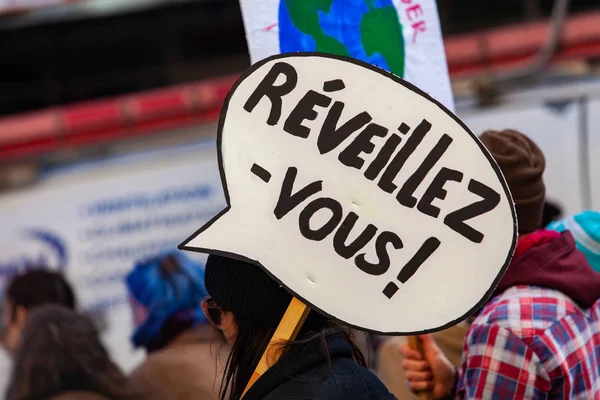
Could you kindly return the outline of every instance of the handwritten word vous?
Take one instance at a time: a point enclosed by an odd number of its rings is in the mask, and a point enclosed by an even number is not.
[[[440,329],[467,317],[490,294],[511,258],[516,238],[516,226],[511,197],[498,167],[473,133],[454,115],[413,86],[384,71],[358,61],[334,56],[301,53],[275,56],[258,63],[239,79],[226,100],[219,128],[218,151],[223,183],[229,207],[182,244],[181,249],[224,254],[257,262],[288,289],[311,306],[347,324],[373,331],[394,334],[422,332]]]

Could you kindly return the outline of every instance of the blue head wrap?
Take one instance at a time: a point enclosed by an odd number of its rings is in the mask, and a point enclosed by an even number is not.
[[[201,308],[201,301],[208,295],[204,283],[204,270],[203,266],[193,261],[179,251],[171,251],[147,261],[137,263],[132,271],[126,276],[126,283],[131,294],[136,300],[148,310],[148,318],[133,332],[132,341],[136,347],[145,346],[158,336],[165,321],[178,313],[185,312],[187,317],[198,324],[206,322],[205,316]],[[169,268],[165,273],[164,262],[167,257],[173,257],[179,268]]]

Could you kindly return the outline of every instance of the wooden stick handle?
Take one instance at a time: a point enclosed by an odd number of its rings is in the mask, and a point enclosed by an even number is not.
[[[295,340],[311,309],[300,300],[294,297],[291,302],[271,339],[246,387],[242,397],[242,399],[252,386],[268,369],[272,365],[276,363],[282,354],[282,348],[280,344],[291,340]]]
[[[424,359],[424,352],[422,339],[417,336],[408,336],[408,343],[411,348],[418,351]],[[422,391],[417,394],[420,400],[433,400],[433,395],[431,391]]]

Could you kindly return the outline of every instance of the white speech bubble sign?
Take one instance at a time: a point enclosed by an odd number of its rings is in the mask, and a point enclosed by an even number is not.
[[[438,331],[461,321],[478,309],[489,297],[510,262],[517,239],[516,217],[511,196],[498,166],[476,136],[450,111],[414,86],[381,69],[350,58],[314,53],[297,53],[270,57],[257,63],[241,76],[228,95],[221,114],[217,141],[221,176],[228,206],[181,245],[181,249],[224,255],[257,264],[292,293],[315,309],[353,327],[384,334],[412,334]]]

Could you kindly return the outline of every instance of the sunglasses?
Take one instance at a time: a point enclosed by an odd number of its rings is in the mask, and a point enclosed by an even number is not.
[[[221,329],[222,321],[222,308],[219,306],[217,304],[211,296],[207,296],[207,297],[203,299],[201,303],[201,307],[209,323],[218,329]]]

